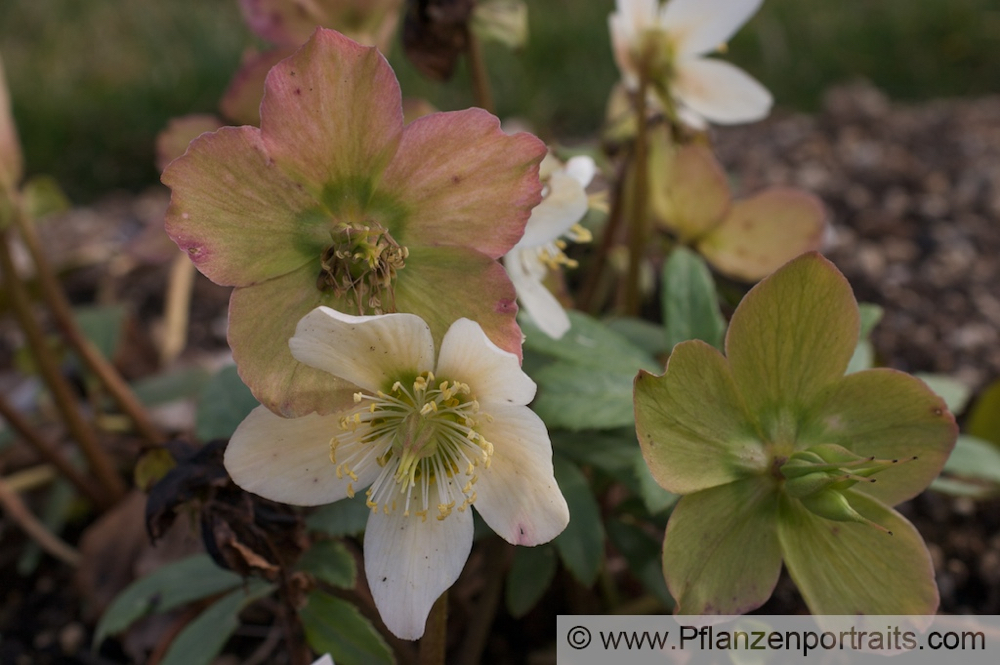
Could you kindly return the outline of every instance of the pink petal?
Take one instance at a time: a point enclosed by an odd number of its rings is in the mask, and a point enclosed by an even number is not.
[[[407,210],[405,234],[400,232],[396,240],[412,248],[416,245],[448,245],[474,248],[494,259],[504,255],[520,239],[531,211],[541,200],[538,166],[546,151],[544,144],[534,136],[522,133],[511,136],[503,134],[498,119],[480,108],[463,111],[433,114],[419,118],[406,127],[396,156],[386,171],[379,189],[404,205]]]
[[[400,90],[394,74],[385,59],[372,47],[363,47],[332,30],[317,29],[310,40],[291,57],[276,65],[267,77],[261,111],[261,128],[264,141],[273,160],[293,179],[303,184],[335,213],[358,214],[367,204],[383,170],[395,152],[402,130],[402,116]]]
[[[166,231],[204,274],[217,284],[244,286],[291,272],[319,256],[323,249],[322,226],[326,219],[315,200],[273,165],[261,140],[259,131],[250,127],[225,127],[214,133],[203,135],[192,142],[185,155],[173,161],[163,173],[162,181],[172,189],[171,203],[166,216]],[[307,251],[309,244],[315,244],[315,250]]]
[[[568,506],[553,476],[552,451],[546,427],[539,417],[526,407],[504,406],[487,402],[483,404],[484,411],[493,417],[493,421],[480,423],[479,431],[495,448],[489,469],[480,469],[476,486],[478,498],[474,506],[490,527],[499,535],[512,544],[532,546],[550,541],[563,531],[569,520]]]

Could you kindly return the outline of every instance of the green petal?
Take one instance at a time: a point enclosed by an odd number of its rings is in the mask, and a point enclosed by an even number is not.
[[[817,516],[805,509],[799,501],[784,496],[780,503],[778,533],[786,565],[812,613],[826,615],[933,615],[938,607],[938,595],[931,558],[917,530],[897,512],[862,494],[849,490],[845,494],[852,506],[865,517],[890,530],[892,536],[865,524],[831,521]]]
[[[166,231],[210,280],[223,285],[246,286],[290,272],[320,256],[326,219],[315,200],[289,179],[270,162],[257,129],[250,127],[225,127],[214,133],[204,134],[192,142],[186,154],[172,162],[163,173],[162,181],[172,189],[171,203],[166,216]]]
[[[761,279],[795,257],[807,251],[818,249],[821,241],[825,224],[825,213],[820,199],[806,192],[790,188],[772,187],[750,198],[736,202],[720,224],[697,245],[698,250],[721,272],[731,277],[748,281],[755,281]]]
[[[677,614],[742,614],[758,607],[770,597],[781,571],[781,554],[776,527],[778,494],[767,478],[748,478],[681,497],[670,518],[665,535],[663,558],[664,574],[671,593],[678,602]]]
[[[0,58],[0,190],[13,191],[23,175],[23,163],[21,149],[11,111],[9,95],[3,68],[3,62]]]
[[[667,144],[667,139],[655,133],[650,144],[651,207],[656,219],[666,228],[677,233],[683,242],[690,242],[707,234],[722,221],[730,207],[731,201],[730,187],[724,170],[706,146],[689,145],[676,149]]]
[[[381,174],[395,152],[403,128],[400,89],[392,69],[375,48],[362,46],[331,30],[317,29],[309,41],[292,56],[276,65],[266,79],[264,96],[261,106],[261,129],[268,152],[281,169],[323,201],[331,211],[360,214],[369,200]]]
[[[666,489],[677,494],[685,494],[724,484],[747,476],[765,473],[769,459],[758,441],[725,359],[714,347],[697,340],[677,344],[670,357],[664,375],[659,378],[641,370],[634,382],[634,394],[636,429],[642,452],[654,478]]]
[[[406,127],[398,152],[386,171],[379,189],[392,199],[405,202],[408,212],[405,228],[388,227],[399,242],[411,248],[415,245],[446,245],[470,247],[496,259],[508,252],[522,236],[531,211],[541,200],[541,185],[538,179],[538,165],[546,153],[545,145],[531,134],[521,133],[511,136],[504,133],[497,118],[481,109],[433,114],[419,118]]]
[[[811,404],[815,396],[843,376],[858,340],[859,326],[858,307],[848,282],[832,263],[815,253],[809,253],[790,262],[754,287],[743,299],[732,318],[726,340],[727,354],[736,383],[751,412],[760,420],[764,435],[770,441],[791,446],[805,406]]]
[[[890,506],[913,497],[929,485],[939,474],[955,443],[958,431],[954,418],[941,399],[917,378],[891,369],[872,369],[848,375],[817,398],[816,407],[809,422],[800,432],[798,448],[802,449],[817,443],[836,443],[862,456],[874,455],[878,459],[918,459],[904,462],[876,474],[874,483],[862,483],[854,487]]]
[[[422,317],[430,326],[437,349],[452,322],[464,317],[477,322],[492,342],[502,349],[521,357],[521,332],[515,320],[517,310],[514,289],[501,264],[474,250],[454,247],[420,247],[411,249],[404,268],[398,273],[395,291],[397,311],[414,313]]]
[[[344,305],[316,288],[317,265],[311,263],[286,275],[248,287],[238,288],[232,294],[229,313],[229,341],[242,379],[260,402],[274,412],[287,417],[301,416],[313,412],[325,414],[353,404],[352,395],[356,388],[349,383],[330,374],[299,363],[292,357],[288,343],[300,319],[320,304],[344,311]]]

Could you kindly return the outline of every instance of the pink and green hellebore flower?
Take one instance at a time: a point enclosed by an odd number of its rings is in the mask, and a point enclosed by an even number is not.
[[[355,317],[322,306],[303,318],[289,344],[295,358],[318,371],[333,373],[354,386],[353,404],[334,413],[286,419],[258,406],[234,432],[225,454],[225,464],[234,481],[244,489],[276,501],[299,505],[321,505],[365,493],[370,511],[364,538],[365,570],[374,601],[387,627],[403,640],[420,638],[432,603],[457,579],[470,553],[473,537],[472,504],[492,530],[512,544],[534,546],[551,540],[565,528],[569,518],[567,505],[554,478],[551,445],[544,423],[527,407],[537,387],[520,368],[518,358],[491,342],[477,323],[461,318],[448,329],[436,355],[431,328],[417,315],[402,313]]]
[[[726,356],[699,340],[676,345],[661,378],[641,371],[635,382],[635,411],[639,442],[654,478],[665,488],[682,496],[669,520],[665,536],[663,562],[665,578],[682,614],[741,614],[759,606],[771,596],[783,562],[812,612],[825,615],[934,614],[939,601],[931,559],[919,533],[892,506],[916,496],[938,475],[955,442],[958,428],[943,401],[918,379],[892,369],[875,369],[844,375],[860,334],[858,308],[847,280],[825,258],[811,252],[792,261],[751,289],[734,314],[726,337]]]
[[[333,31],[319,28],[305,46],[270,71],[261,108],[261,127],[227,127],[194,140],[185,155],[172,162],[161,178],[173,191],[166,222],[167,232],[205,275],[218,284],[235,286],[230,302],[229,339],[242,379],[265,406],[286,416],[336,409],[335,391],[349,401],[351,391],[337,378],[294,361],[286,345],[299,319],[319,305],[363,316],[399,311],[419,313],[438,342],[452,322],[464,316],[476,320],[499,347],[520,355],[521,332],[516,325],[515,291],[498,260],[520,239],[531,210],[541,199],[537,168],[546,151],[543,143],[529,134],[504,135],[495,116],[478,109],[424,116],[404,127],[399,86],[389,65],[376,49],[363,47]]]

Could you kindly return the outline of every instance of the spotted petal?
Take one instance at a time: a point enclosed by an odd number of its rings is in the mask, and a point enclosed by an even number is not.
[[[390,224],[389,229],[400,243],[410,247],[448,245],[473,248],[494,259],[508,252],[521,237],[531,211],[541,201],[541,186],[538,180],[538,165],[547,152],[544,143],[525,132],[510,136],[503,132],[496,117],[480,109],[434,114],[419,118],[406,127],[397,154],[386,171],[379,190],[391,199],[406,202],[405,226]]]
[[[360,214],[368,203],[383,171],[396,150],[403,127],[400,89],[391,68],[374,47],[364,47],[332,30],[317,29],[312,38],[291,57],[276,65],[267,77],[261,111],[261,129],[265,145],[274,162],[294,180],[302,184],[334,213]]]
[[[502,350],[487,337],[478,323],[464,318],[458,320],[450,327],[441,344],[436,373],[442,379],[451,379],[469,384],[476,399],[488,410],[492,404],[524,406],[528,404],[535,395],[536,385],[522,370],[517,357],[512,353]]]
[[[421,318],[413,314],[398,313],[375,316],[353,316],[322,306],[303,317],[289,343],[292,355],[300,362],[346,380],[372,393],[381,390],[388,392],[394,382],[404,375],[415,375],[433,368],[434,346],[429,327]]]
[[[364,538],[365,572],[374,601],[385,624],[395,636],[413,641],[423,635],[426,620],[432,605],[458,578],[471,551],[473,531],[472,510],[454,511],[443,521],[430,517],[425,521],[416,515],[404,516],[403,510],[394,510],[387,515],[380,512],[370,514]],[[439,502],[436,486],[431,483],[429,505],[433,507]]]
[[[931,559],[919,533],[904,517],[872,498],[849,490],[846,494],[852,507],[867,518],[891,531],[892,536],[866,524],[826,520],[806,510],[798,500],[782,497],[778,533],[788,570],[812,612],[821,615],[931,615],[935,613],[939,600]]]
[[[726,62],[709,58],[690,58],[677,63],[677,75],[671,86],[672,93],[688,108],[712,122],[719,124],[736,124],[756,121],[765,118],[770,111],[773,99],[766,88],[742,70]]]
[[[660,23],[675,39],[675,47],[679,56],[698,55],[715,50],[731,38],[733,34],[757,12],[764,0],[670,0],[662,7]]]
[[[227,470],[237,485],[248,491],[274,501],[303,506],[319,505],[341,500],[348,496],[348,485],[353,483],[356,490],[370,485],[379,468],[373,465],[354,481],[347,477],[337,478],[335,465],[330,461],[330,440],[338,431],[338,414],[320,416],[315,414],[290,419],[279,417],[263,407],[256,407],[236,429],[226,449],[224,461]]]
[[[545,425],[538,416],[528,408],[485,404],[484,409],[493,419],[480,423],[478,430],[495,448],[489,469],[478,470],[478,482],[474,485],[479,497],[474,506],[489,526],[499,535],[512,544],[533,546],[550,541],[563,531],[569,520],[568,506],[554,478],[551,445]]]

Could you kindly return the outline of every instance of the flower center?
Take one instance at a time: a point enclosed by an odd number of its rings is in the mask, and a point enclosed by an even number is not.
[[[381,508],[385,514],[401,509],[406,517],[412,513],[425,520],[431,508],[437,507],[437,519],[443,520],[455,509],[465,511],[476,499],[475,485],[478,467],[489,468],[493,447],[476,429],[478,423],[492,418],[482,413],[467,384],[447,381],[436,382],[432,372],[424,372],[407,385],[397,380],[387,394],[379,390],[375,395],[357,392],[353,398],[359,406],[340,419],[340,431],[330,442],[330,459],[336,466],[337,478],[349,477],[348,496],[353,498],[359,474],[366,474],[375,464],[380,468],[366,493],[368,505],[375,513]],[[431,506],[432,488],[437,490],[437,505]]]
[[[321,266],[317,281],[317,288],[323,291],[331,290],[337,298],[344,297],[348,307],[357,308],[359,315],[380,314],[395,311],[393,284],[397,271],[403,268],[408,254],[407,248],[399,245],[386,230],[376,223],[366,224],[344,224],[331,234],[333,243],[323,251],[320,261]]]

